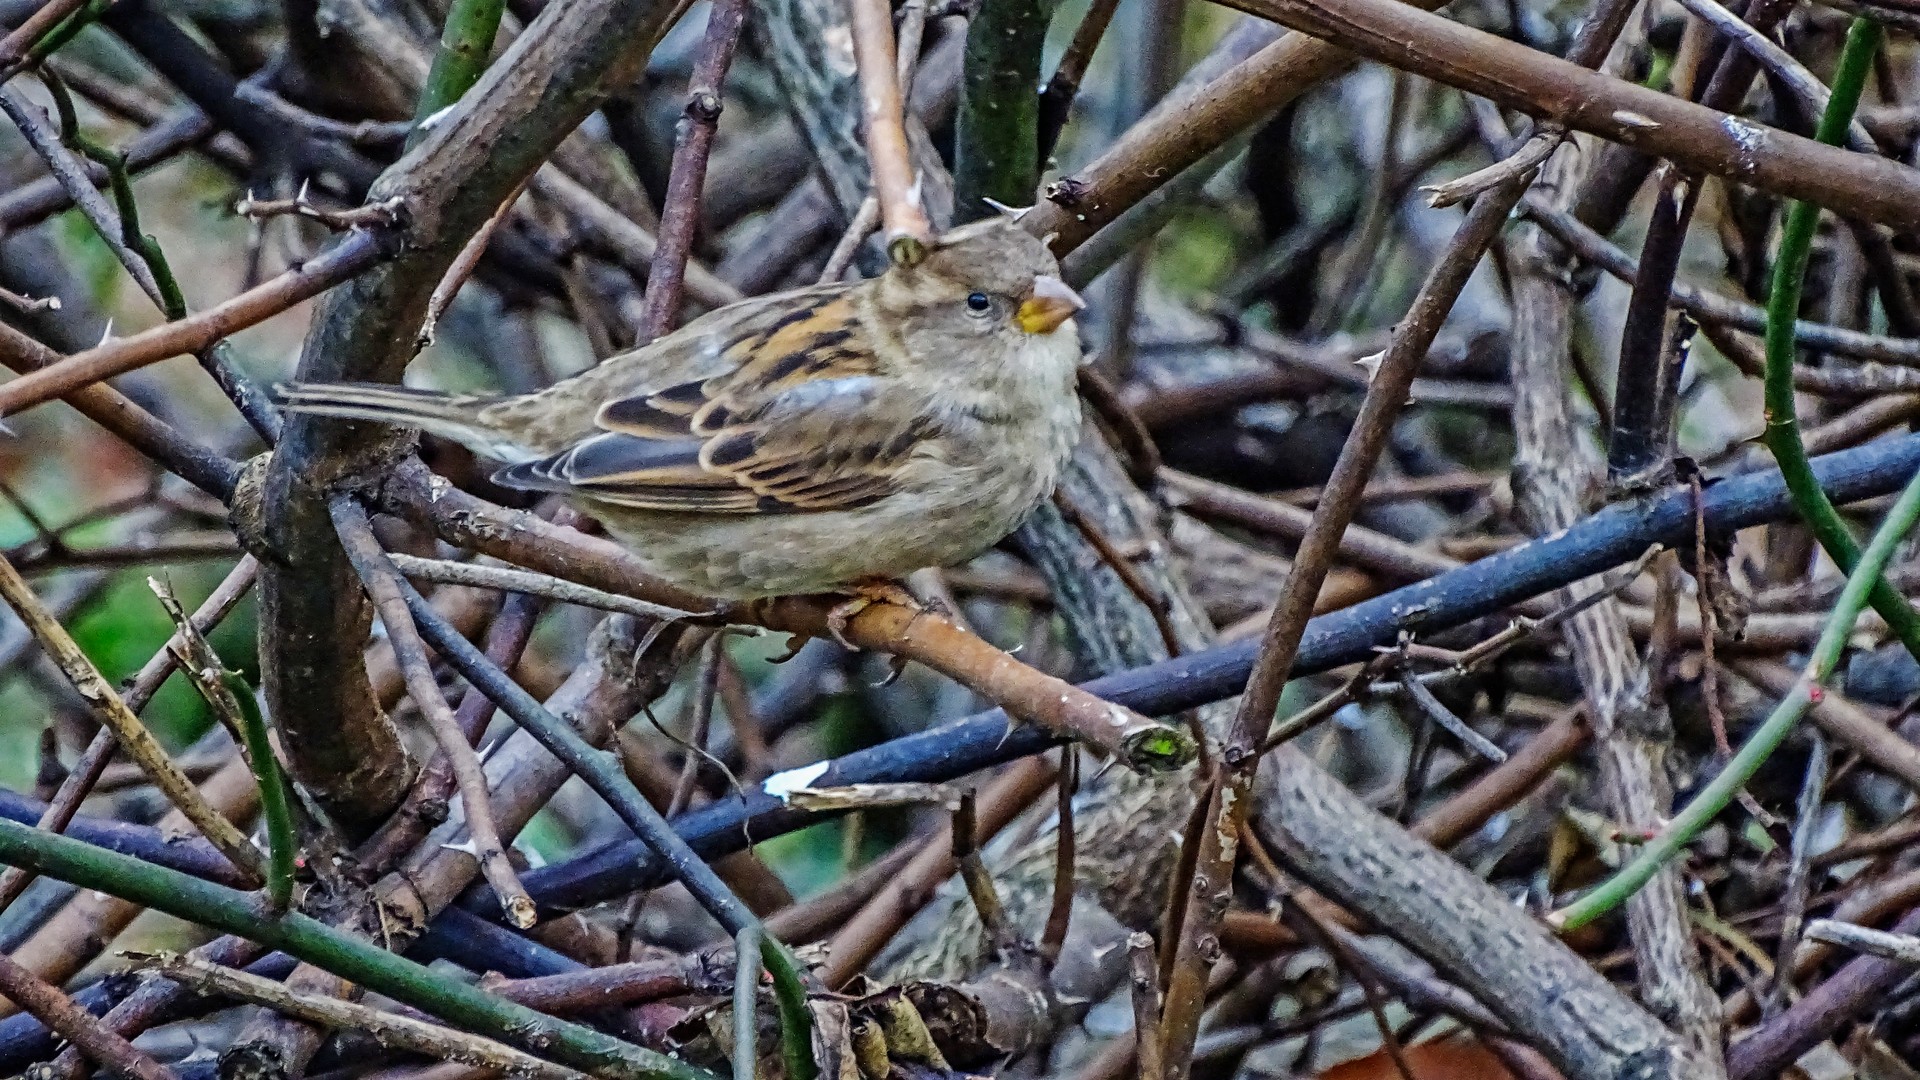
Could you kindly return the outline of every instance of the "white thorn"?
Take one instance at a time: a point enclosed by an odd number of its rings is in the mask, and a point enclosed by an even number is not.
[[[1013,207],[990,197],[982,197],[982,201],[995,210],[1016,222],[1034,209],[1031,205],[1024,207]]]

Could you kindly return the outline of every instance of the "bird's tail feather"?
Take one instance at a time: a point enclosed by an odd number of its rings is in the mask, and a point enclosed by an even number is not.
[[[474,395],[452,395],[439,392],[368,383],[285,383],[274,387],[275,396],[283,407],[292,412],[357,420],[366,420],[416,428],[455,441],[487,456],[515,458],[523,455],[503,452],[503,435],[483,420],[482,410],[500,399]]]

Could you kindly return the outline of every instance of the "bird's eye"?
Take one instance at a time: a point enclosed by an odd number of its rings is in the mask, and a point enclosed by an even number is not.
[[[970,311],[977,313],[985,313],[991,308],[991,300],[985,293],[975,292],[967,296],[966,303]]]

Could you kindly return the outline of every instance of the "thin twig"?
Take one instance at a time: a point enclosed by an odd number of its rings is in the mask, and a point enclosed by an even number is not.
[[[581,1073],[489,1039],[433,1023],[320,994],[302,993],[285,984],[176,953],[145,954],[130,952],[123,955],[138,968],[153,971],[200,991],[256,1004],[331,1029],[364,1033],[386,1049],[414,1053],[534,1080],[584,1080]]]
[[[1566,129],[1560,124],[1546,123],[1540,125],[1517,149],[1497,162],[1450,181],[1420,188],[1429,194],[1428,207],[1437,209],[1453,206],[1500,186],[1518,176],[1530,175],[1541,167],[1566,138]]]
[[[1170,656],[1177,656],[1181,652],[1178,635],[1171,621],[1171,610],[1167,599],[1149,584],[1136,566],[1118,550],[1097,523],[1075,503],[1065,488],[1055,488],[1052,498],[1054,505],[1082,536],[1139,602],[1150,612]]]
[[[1079,758],[1077,748],[1071,743],[1061,749],[1062,762],[1057,787],[1057,818],[1055,864],[1049,913],[1037,949],[1044,972],[1049,972],[1057,962],[1069,930],[1075,892],[1076,862],[1076,842],[1073,800],[1079,784]]]
[[[168,584],[151,577],[147,582],[176,626],[177,644],[170,642],[168,646],[180,662],[182,670],[245,755],[259,785],[261,808],[270,844],[266,889],[275,911],[286,911],[292,898],[297,847],[286,784],[253,691],[237,673],[227,668],[187,615]]]
[[[360,230],[351,234],[328,251],[214,307],[127,338],[113,339],[0,385],[0,416],[9,416],[40,403],[67,396],[94,383],[180,355],[199,353],[226,337],[280,313],[367,270],[396,251],[397,230]]]
[[[112,727],[102,726],[67,775],[35,826],[50,832],[61,832],[69,825],[106,768],[119,744]],[[228,615],[252,587],[259,566],[252,556],[243,557],[191,616],[191,623],[202,633],[208,632]],[[152,656],[130,682],[122,700],[133,712],[140,712],[178,666],[173,647],[180,639],[177,633]],[[32,881],[32,875],[14,866],[0,873],[0,912],[5,912]]]
[[[962,794],[959,806],[952,815],[952,852],[959,874],[997,957],[1003,962],[1012,962],[1024,952],[1017,934],[1009,927],[1005,911],[991,877],[981,859],[976,837],[976,793],[970,789]]]
[[[260,853],[230,821],[213,809],[61,624],[39,600],[11,563],[0,557],[0,597],[8,603],[100,721],[113,732],[128,757],[138,763],[159,790],[218,850],[257,881],[264,880],[265,862]]]
[[[747,0],[715,0],[711,7],[702,43],[693,65],[683,114],[678,123],[655,253],[649,271],[637,336],[638,341],[647,342],[671,330],[680,305],[681,286],[701,214],[701,200],[713,141],[723,105],[722,90],[748,8]]]
[[[826,284],[838,281],[842,278],[865,240],[879,223],[880,213],[878,199],[870,195],[863,199],[847,228],[831,252],[817,279],[817,283]]]
[[[1775,953],[1774,977],[1768,987],[1762,1010],[1763,1019],[1771,1019],[1786,1007],[1793,989],[1793,960],[1801,939],[1811,886],[1810,871],[1816,832],[1821,821],[1828,778],[1830,751],[1828,740],[1815,731],[1809,734],[1811,745],[1801,790],[1797,802],[1786,880],[1780,905],[1782,909],[1781,930]]]
[[[48,311],[60,311],[62,303],[58,296],[49,296],[33,298],[0,286],[0,305],[10,309],[17,315],[26,316]]]
[[[1475,753],[1490,762],[1498,764],[1508,759],[1505,751],[1467,724],[1434,695],[1422,680],[1415,678],[1403,678],[1399,685],[1428,718],[1451,733]]]
[[[376,539],[364,510],[349,496],[335,497],[329,508],[347,556],[376,607],[387,632],[386,637],[412,698],[427,720],[439,746],[452,765],[462,799],[472,852],[511,924],[524,929],[537,922],[537,910],[513,868],[494,817],[486,776],[434,678],[429,656],[401,591],[402,578]]]
[[[1820,919],[1808,923],[1805,934],[1808,938],[1908,964],[1920,964],[1920,936],[1887,932],[1834,920]]]
[[[739,930],[734,937],[736,964],[733,992],[733,1072],[735,1080],[753,1080],[760,1075],[757,1046],[758,1021],[757,992],[761,974],[761,941],[765,932],[760,925],[750,925]]]
[[[402,574],[413,580],[492,589],[546,598],[572,604],[647,618],[673,620],[702,617],[710,613],[689,612],[593,588],[548,575],[512,567],[483,563],[433,559],[392,552],[388,557]]]
[[[420,331],[416,338],[416,347],[423,349],[432,344],[436,327],[484,256],[498,227],[508,216],[526,188],[527,181],[523,180],[497,207],[465,243],[430,295]]]
[[[1134,1041],[1140,1080],[1161,1080],[1165,1075],[1160,1026],[1162,998],[1158,980],[1158,963],[1151,935],[1139,931],[1128,936],[1129,975],[1134,1024]]]
[[[712,759],[707,752],[724,651],[724,635],[716,633],[709,640],[701,667],[699,683],[692,702],[692,720],[686,740],[687,757],[665,813],[668,820],[676,817],[689,805],[702,761]]]
[[[1073,103],[1090,63],[1119,5],[1119,0],[1093,0],[1074,33],[1041,94],[1038,129],[1038,156],[1043,166],[1052,155],[1071,112]]]
[[[174,1074],[120,1035],[111,1031],[63,992],[0,950],[0,996],[18,1005],[67,1040],[108,1071],[125,1080],[174,1080]]]
[[[340,209],[332,209],[318,206],[310,199],[308,184],[304,183],[294,197],[286,199],[257,199],[250,191],[234,204],[233,210],[236,215],[258,221],[281,215],[297,216],[318,222],[330,229],[340,231],[371,227],[391,227],[399,224],[400,201],[393,200]]]
[[[851,21],[854,51],[862,92],[864,126],[873,177],[873,189],[887,234],[887,243],[895,261],[911,265],[920,261],[933,230],[920,201],[905,129],[904,105],[899,82],[890,6],[883,0],[847,0]]]

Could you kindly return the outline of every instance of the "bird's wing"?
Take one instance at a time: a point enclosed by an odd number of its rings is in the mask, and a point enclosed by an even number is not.
[[[576,492],[602,501],[651,510],[709,513],[790,513],[849,509],[871,503],[896,490],[896,470],[934,429],[908,395],[883,374],[871,340],[846,295],[830,292],[775,316],[749,320],[708,345],[722,349],[728,361],[719,375],[609,401],[598,410],[594,434],[547,458],[503,469],[496,479],[510,487]]]

